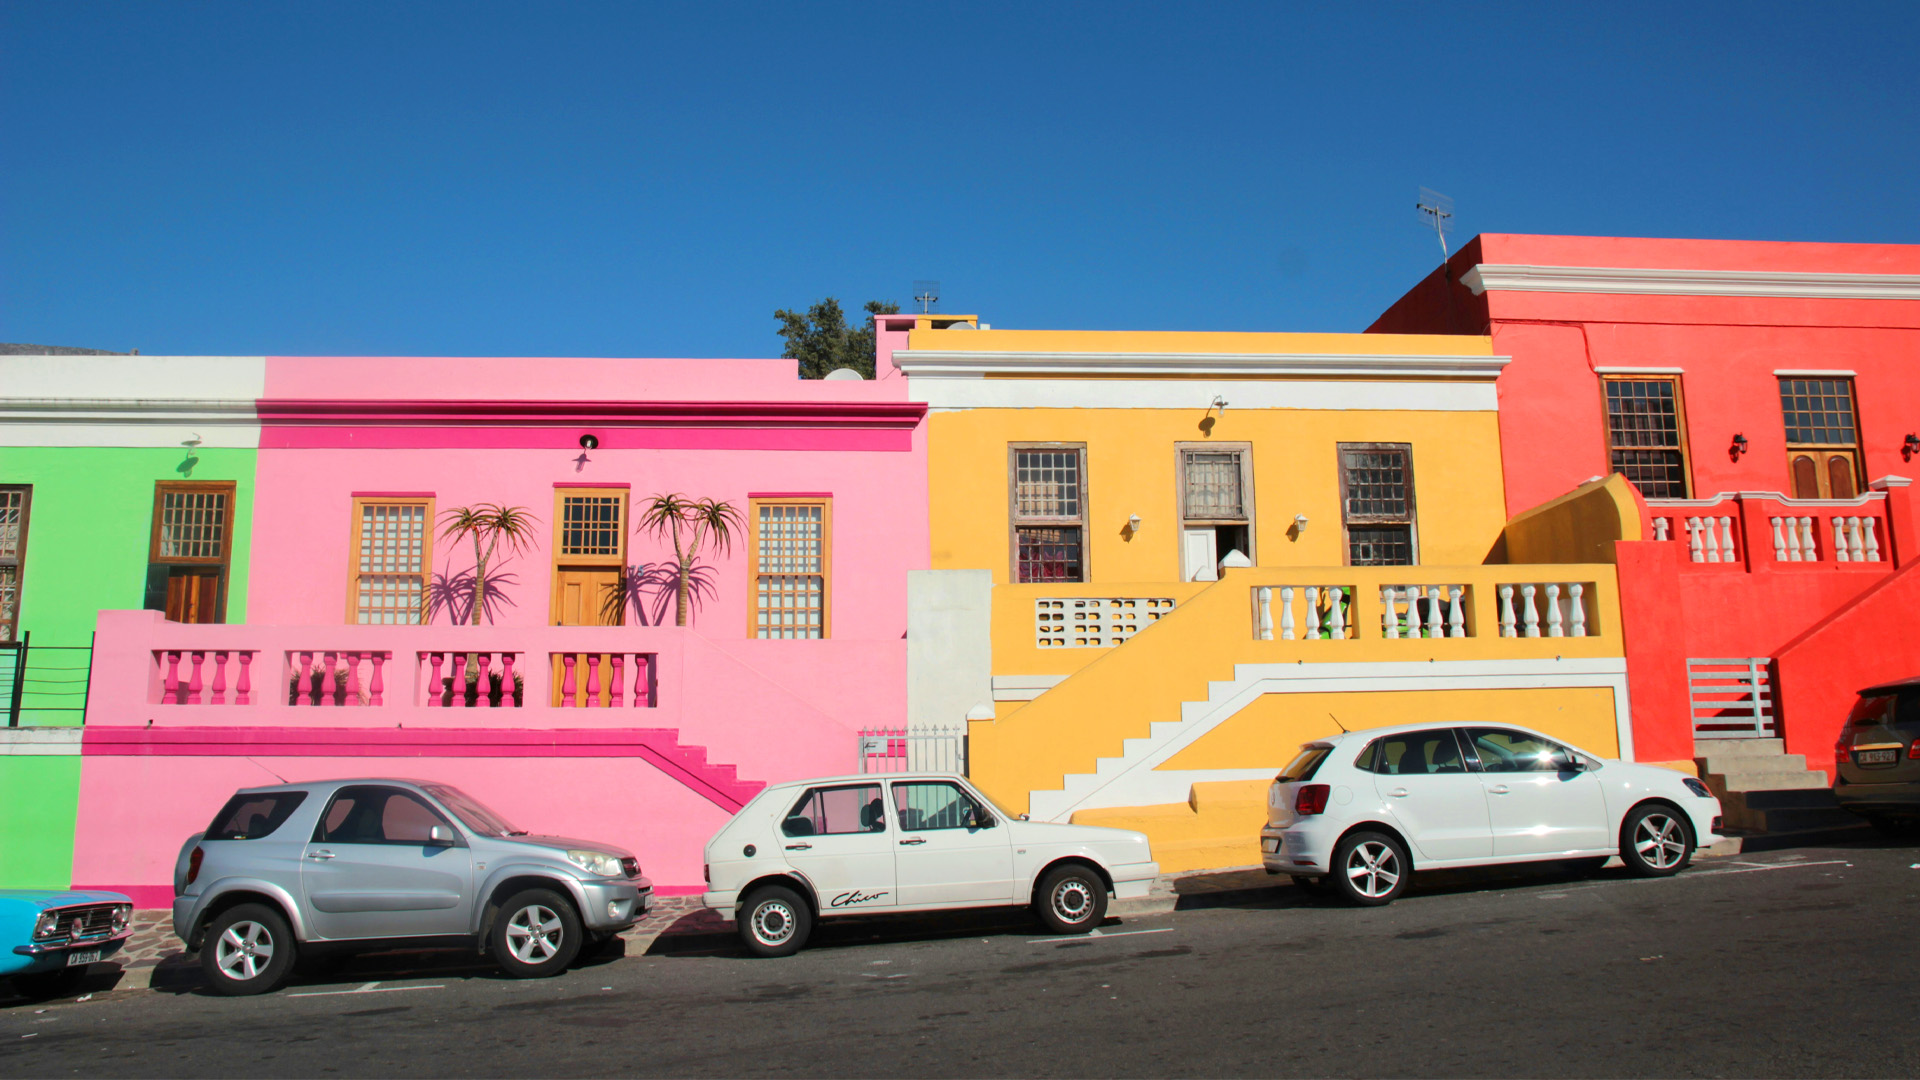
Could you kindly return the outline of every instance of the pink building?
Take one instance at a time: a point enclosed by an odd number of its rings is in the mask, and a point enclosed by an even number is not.
[[[765,782],[856,769],[860,729],[903,724],[907,572],[927,566],[924,406],[907,402],[903,382],[799,381],[792,360],[266,358],[254,505],[232,508],[252,522],[246,622],[230,626],[166,622],[160,612],[102,612],[83,752],[74,882],[129,892],[145,905],[170,898],[174,853],[236,786],[354,775],[429,777],[463,787],[531,831],[602,839],[632,847],[663,892],[699,888],[703,841]],[[705,539],[694,560],[687,625],[676,625],[676,563],[671,537],[644,525],[649,501],[664,493],[725,501],[738,515],[729,546]],[[474,594],[474,541],[445,534],[449,510],[482,504],[522,508],[532,523],[521,543],[500,542],[487,568],[481,625],[468,625]]]

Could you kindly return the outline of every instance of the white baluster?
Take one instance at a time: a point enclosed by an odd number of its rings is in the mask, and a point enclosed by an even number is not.
[[[1844,529],[1844,519],[1837,515],[1831,521],[1833,536],[1833,550],[1835,562],[1849,562],[1849,550]]]
[[[1317,586],[1307,586],[1305,591],[1306,627],[1303,637],[1310,640],[1321,638],[1321,630],[1319,606],[1320,590]]]
[[[1407,635],[1410,639],[1423,637],[1422,626],[1421,605],[1425,588],[1417,586],[1407,586],[1404,591],[1407,598],[1407,614],[1408,618]]]
[[[1346,636],[1345,614],[1343,604],[1345,597],[1345,590],[1340,587],[1328,587],[1330,608],[1328,624],[1330,638],[1342,641]]]
[[[1690,558],[1692,562],[1699,563],[1707,561],[1704,553],[1700,527],[1700,519],[1696,517],[1685,518],[1685,524],[1689,538]]]
[[[1400,624],[1396,606],[1398,595],[1398,588],[1394,586],[1382,586],[1382,593],[1385,609],[1383,628],[1385,637],[1389,639],[1398,639],[1400,635]]]
[[[1652,519],[1655,540],[1664,541],[1669,539],[1670,521],[1663,517],[1657,517]]]
[[[1782,517],[1775,516],[1770,519],[1773,533],[1773,541],[1776,561],[1788,561],[1786,543],[1782,531]]]
[[[1498,592],[1500,603],[1500,636],[1508,638],[1516,636],[1516,623],[1514,610],[1512,604],[1514,589],[1512,585],[1499,585]]]
[[[1536,638],[1540,637],[1539,626],[1539,618],[1534,603],[1536,588],[1532,583],[1521,586],[1524,626],[1524,636],[1528,638]]]
[[[1448,620],[1449,628],[1449,637],[1464,638],[1467,634],[1462,604],[1463,588],[1459,586],[1448,586],[1449,600]]]
[[[1706,556],[1705,561],[1712,563],[1721,562],[1720,547],[1714,530],[1714,519],[1710,517],[1696,519],[1700,532],[1704,534]]]
[[[1797,519],[1802,552],[1804,561],[1818,561],[1818,552],[1814,541],[1813,518],[1809,516],[1804,516]]]
[[[1546,611],[1549,637],[1565,637],[1559,601],[1561,587],[1558,583],[1548,583],[1546,587]]]
[[[1295,640],[1295,619],[1293,609],[1293,599],[1294,589],[1290,586],[1283,586],[1280,591],[1281,603],[1280,634],[1281,640]]]
[[[1587,637],[1586,618],[1582,602],[1584,586],[1578,582],[1569,585],[1569,600],[1571,627],[1569,637]]]
[[[1861,518],[1857,516],[1851,516],[1847,518],[1849,550],[1852,561],[1857,562],[1865,561],[1865,550],[1862,532]]]
[[[1881,561],[1879,544],[1875,534],[1876,518],[1869,516],[1863,518],[1864,540],[1864,548],[1867,562],[1877,562]]]
[[[1258,613],[1258,626],[1259,640],[1273,640],[1273,624],[1271,610],[1271,587],[1260,587],[1255,590]]]
[[[1722,546],[1725,556],[1725,561],[1730,563],[1736,561],[1736,552],[1731,525],[1732,518],[1728,516],[1723,516],[1718,519],[1722,538]]]

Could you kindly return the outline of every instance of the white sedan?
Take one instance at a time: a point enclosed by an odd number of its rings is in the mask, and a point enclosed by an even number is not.
[[[707,906],[734,916],[746,947],[760,956],[784,956],[802,948],[817,918],[1028,904],[1048,927],[1061,934],[1092,930],[1103,920],[1109,894],[1121,900],[1146,896],[1158,872],[1145,834],[1118,829],[1032,822],[1003,813],[961,777],[943,774],[904,773],[816,779],[770,786],[749,803],[706,845]]]
[[[1696,846],[1719,840],[1721,804],[1699,780],[1665,768],[1599,758],[1525,728],[1508,725],[1467,726],[1407,725],[1358,731],[1306,744],[1269,788],[1268,824],[1261,831],[1263,863],[1269,873],[1292,875],[1297,883],[1330,887],[1356,904],[1387,904],[1403,892],[1414,870],[1577,859],[1596,869],[1616,853],[1630,871],[1645,876],[1666,876],[1686,867]]]

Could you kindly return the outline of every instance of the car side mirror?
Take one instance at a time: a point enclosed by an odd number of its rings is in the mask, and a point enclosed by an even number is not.
[[[1563,772],[1583,772],[1587,769],[1585,762],[1578,755],[1566,754],[1555,754],[1553,760],[1557,770]]]
[[[451,832],[447,827],[438,825],[430,827],[427,843],[430,846],[450,847],[454,845],[454,838]]]

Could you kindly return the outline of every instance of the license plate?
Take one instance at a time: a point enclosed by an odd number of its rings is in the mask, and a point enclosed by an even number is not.
[[[1881,749],[1877,750],[1855,751],[1855,764],[1883,764],[1892,763],[1896,760],[1897,752],[1892,749]]]
[[[1263,837],[1261,843],[1263,853],[1275,853],[1279,851],[1281,844],[1281,839],[1277,837]]]
[[[69,953],[67,957],[66,966],[70,967],[90,964],[101,960],[101,950],[96,949]]]

